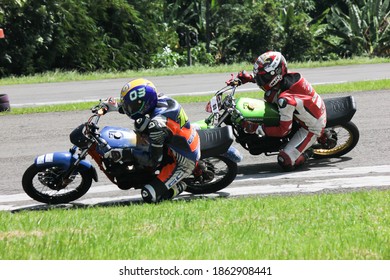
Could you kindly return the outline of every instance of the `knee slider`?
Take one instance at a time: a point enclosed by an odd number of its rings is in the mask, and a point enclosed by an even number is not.
[[[293,166],[292,161],[288,154],[283,151],[280,151],[278,157],[277,156],[278,164],[286,171],[288,171],[293,169]]]
[[[157,179],[156,179],[151,182],[151,183],[144,186],[141,190],[141,195],[144,201],[148,203],[155,203],[161,201],[162,196],[167,192],[167,189],[164,183]]]

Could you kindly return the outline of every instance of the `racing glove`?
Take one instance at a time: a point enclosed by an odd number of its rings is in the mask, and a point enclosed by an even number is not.
[[[244,70],[241,70],[235,78],[232,77],[231,79],[226,82],[227,85],[232,86],[239,86],[246,83],[250,82],[255,83],[255,79],[254,79],[253,75]],[[231,75],[233,76],[233,74]]]
[[[102,101],[101,99],[100,101],[100,105],[104,112],[104,114],[105,114],[112,111],[118,111],[118,105],[115,99],[116,98],[110,97]]]
[[[260,136],[265,136],[264,130],[263,130],[262,126],[257,123],[256,123],[249,121],[244,121],[246,120],[242,121],[241,126],[244,130],[247,133],[251,134],[255,134],[255,133]]]
[[[229,86],[237,86],[241,85],[241,83],[240,78],[239,80],[236,76],[235,79],[232,73],[231,76],[231,77],[228,81],[224,82]]]
[[[147,134],[150,141],[150,149],[149,153],[151,165],[156,166],[160,165],[163,158],[164,145],[165,141],[169,134],[169,133],[166,127],[162,127],[157,120],[151,120],[148,116],[144,116],[137,119],[134,125],[136,131],[140,133]]]
[[[255,83],[255,79],[254,79],[253,75],[244,70],[243,70],[238,73],[237,77],[240,81],[242,85],[243,84],[250,82]]]

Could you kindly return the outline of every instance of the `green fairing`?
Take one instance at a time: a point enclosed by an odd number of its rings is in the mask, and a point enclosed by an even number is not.
[[[246,120],[263,123],[267,126],[275,126],[279,125],[280,117],[276,105],[264,102],[263,100],[243,97],[236,99],[236,107],[242,114]]]
[[[208,128],[208,126],[205,121],[206,120],[198,120],[200,121],[192,122],[191,122],[192,124],[198,127],[203,130]]]

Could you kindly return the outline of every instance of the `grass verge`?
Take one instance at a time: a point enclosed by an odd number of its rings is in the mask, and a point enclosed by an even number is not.
[[[5,260],[37,259],[42,260],[58,259],[62,260],[111,259],[151,260],[161,259],[165,260],[178,259],[199,260],[203,259],[222,260],[238,259],[242,260],[265,259],[285,260],[292,259],[339,260],[343,259],[358,260],[385,260],[390,258],[390,190],[371,190],[346,193],[281,196],[252,197],[233,199],[206,199],[187,201],[164,202],[157,205],[137,205],[109,207],[95,207],[86,209],[64,210],[57,209],[39,212],[0,213],[1,228],[0,233],[0,259]]]
[[[320,94],[343,93],[363,91],[385,90],[390,88],[390,79],[385,79],[383,80],[352,82],[336,84],[316,85],[315,87],[316,91]],[[11,112],[0,112],[0,116],[7,114],[13,114],[17,115],[24,114],[36,113],[59,112],[88,110],[97,104],[98,100],[95,102],[89,102],[66,104],[39,106],[20,108],[11,108]],[[212,95],[186,96],[176,96],[175,99],[181,103],[202,102],[208,102]],[[245,95],[245,97],[260,98],[262,97],[262,91],[249,92],[237,93],[237,96],[241,96]]]
[[[187,67],[171,68],[143,69],[136,71],[114,72],[116,71],[106,72],[100,72],[80,73],[76,71],[63,71],[59,70],[35,75],[31,76],[11,77],[0,79],[0,85],[28,84],[41,83],[94,80],[111,79],[118,78],[158,76],[183,75],[188,74],[224,73],[225,72],[234,73],[244,69],[249,70],[253,68],[253,63],[237,63],[235,64],[213,66],[195,65]],[[381,58],[355,57],[351,59],[343,59],[319,62],[313,61],[298,63],[289,63],[289,69],[323,67],[362,64],[389,63],[390,62],[390,58]]]

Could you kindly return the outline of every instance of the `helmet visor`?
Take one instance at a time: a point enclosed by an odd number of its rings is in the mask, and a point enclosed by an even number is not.
[[[256,76],[255,74],[255,79],[257,84],[259,87],[263,87],[268,84],[272,81],[275,75],[271,75],[271,74],[267,72],[263,72],[260,74],[259,72]]]
[[[145,102],[141,100],[135,100],[137,101],[129,102],[123,102],[123,109],[126,114],[130,116],[134,115],[138,113],[142,113],[143,108],[144,110]]]

